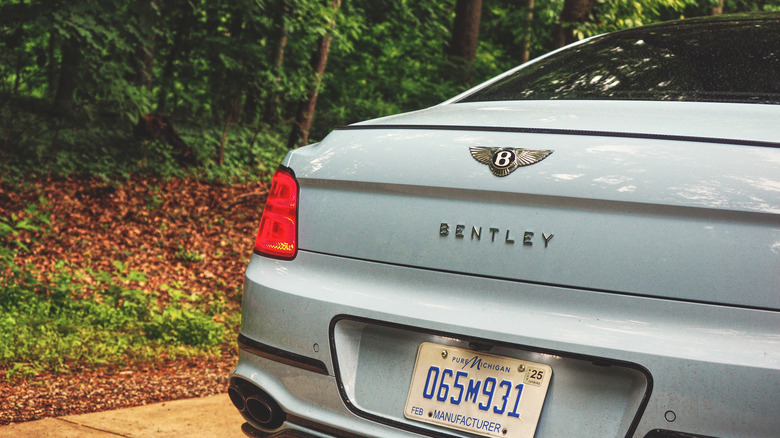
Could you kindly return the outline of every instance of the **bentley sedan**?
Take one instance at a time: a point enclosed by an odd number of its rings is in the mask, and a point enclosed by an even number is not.
[[[246,275],[238,363],[230,377],[229,396],[246,420],[244,434],[257,437],[499,437],[770,438],[780,435],[780,14],[676,21],[590,38],[521,66],[434,107],[338,128],[318,144],[291,151],[275,173]]]

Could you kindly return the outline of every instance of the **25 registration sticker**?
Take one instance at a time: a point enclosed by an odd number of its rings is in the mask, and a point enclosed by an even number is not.
[[[404,412],[405,418],[490,437],[533,438],[537,426],[552,375],[552,369],[548,365],[431,343],[422,343],[419,348]]]

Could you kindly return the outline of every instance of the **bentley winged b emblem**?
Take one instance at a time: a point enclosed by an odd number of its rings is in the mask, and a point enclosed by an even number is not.
[[[481,163],[488,165],[494,175],[501,177],[508,175],[519,167],[531,165],[543,160],[553,152],[552,150],[537,150],[517,148],[483,147],[470,147],[470,152],[474,159]]]

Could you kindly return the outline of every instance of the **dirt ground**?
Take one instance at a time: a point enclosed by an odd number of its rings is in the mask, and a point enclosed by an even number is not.
[[[184,291],[223,301],[227,311],[238,311],[240,304],[240,290],[267,191],[267,184],[214,185],[191,179],[156,180],[137,177],[121,185],[100,180],[65,179],[28,182],[22,185],[0,184],[0,217],[23,216],[28,204],[39,204],[51,222],[51,233],[41,239],[27,242],[31,253],[17,253],[16,263],[23,266],[30,262],[43,275],[51,271],[56,261],[64,260],[76,268],[111,271],[115,260],[147,275],[147,282],[141,287],[156,291],[164,284],[180,283]],[[48,417],[84,413],[215,394],[226,391],[227,375],[237,361],[236,349],[226,348],[221,357],[167,360],[154,364],[136,364],[125,369],[77,370],[68,374],[42,374],[19,381],[5,381],[5,369],[0,364],[0,425]]]

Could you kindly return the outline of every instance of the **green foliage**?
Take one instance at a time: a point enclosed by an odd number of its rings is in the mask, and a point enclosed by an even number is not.
[[[49,225],[45,199],[38,204],[29,206],[25,211],[25,218],[0,218],[0,342],[0,369],[5,369],[6,378],[17,378],[41,372],[67,372],[75,367],[96,367],[106,365],[125,365],[140,361],[153,362],[163,357],[188,356],[214,352],[226,342],[226,326],[214,321],[215,311],[225,310],[202,302],[199,297],[182,293],[180,285],[162,287],[159,292],[147,293],[133,286],[146,281],[146,275],[118,261],[113,262],[114,271],[77,269],[62,260],[56,262],[52,273],[40,280],[33,266],[18,267],[14,261],[14,251],[28,247],[18,239],[23,229],[40,238]],[[167,305],[159,305],[167,299]],[[235,321],[230,328],[235,330]]]
[[[0,272],[0,281],[5,277],[12,281],[18,281],[25,282],[29,280],[25,274],[24,268],[19,266],[14,262],[16,251],[30,252],[28,242],[20,240],[20,232],[27,231],[34,241],[43,235],[49,235],[51,224],[48,211],[49,202],[46,198],[41,197],[38,204],[30,204],[24,210],[24,216],[13,214],[9,217],[0,217]]]
[[[447,54],[456,0],[350,0],[335,11],[330,0],[237,0],[229,2],[131,0],[119,3],[96,0],[0,0],[0,180],[25,175],[90,174],[112,179],[133,173],[151,173],[162,177],[192,173],[211,179],[230,181],[265,177],[284,154],[284,145],[299,105],[315,82],[311,60],[322,35],[334,36],[310,138],[317,141],[335,126],[433,105],[464,90],[452,76],[463,64]],[[553,32],[559,24],[564,0],[535,0],[530,21],[524,0],[484,0],[474,84],[520,63],[526,37],[532,59],[552,49]],[[574,24],[574,33],[578,38],[662,20],[710,14],[718,0],[598,0],[586,22]],[[149,113],[167,117],[195,154],[194,160],[182,161],[182,150],[169,137],[133,135],[133,125]],[[778,0],[726,0],[722,12],[744,12],[780,9]],[[225,135],[224,158],[219,159]]]
[[[285,139],[282,132],[278,130],[270,130],[255,127],[237,126],[229,131],[226,140],[226,147],[223,165],[219,165],[217,159],[221,138],[223,133],[221,129],[199,130],[193,127],[182,130],[181,135],[195,150],[202,166],[192,171],[209,181],[237,182],[254,180],[258,178],[269,178],[288,151],[285,144]]]
[[[157,304],[159,294],[147,294],[138,289],[125,286],[124,283],[146,279],[142,273],[132,270],[125,274],[119,271],[108,273],[104,271],[90,272],[95,278],[93,295],[78,297],[83,284],[76,281],[86,274],[76,272],[65,263],[59,261],[54,278],[45,282],[37,282],[27,277],[26,281],[2,284],[0,298],[0,368],[6,368],[9,376],[17,372],[30,372],[30,367],[19,368],[18,364],[29,364],[36,371],[64,372],[75,366],[124,365],[138,361],[156,361],[163,355],[170,357],[186,356],[211,352],[225,341],[225,327],[213,320],[193,297],[178,297],[162,308]]]
[[[269,177],[286,153],[286,140],[298,103],[306,97],[314,81],[311,60],[322,35],[334,36],[310,138],[317,141],[335,126],[429,106],[463,91],[451,73],[461,66],[447,54],[456,0],[345,0],[337,13],[329,0],[265,0],[203,1],[0,0],[0,183],[30,177],[89,174],[116,180],[138,173],[165,177],[194,175],[209,180],[236,182]],[[145,276],[116,261],[113,272],[80,269],[60,260],[49,277],[36,276],[34,266],[17,266],[15,253],[30,251],[30,243],[51,233],[45,198],[18,215],[0,219],[0,364],[12,376],[45,370],[66,370],[70,366],[114,364],[166,354],[189,354],[214,348],[223,340],[225,328],[212,320],[215,300],[207,305],[183,294],[179,284],[148,295],[135,287]],[[522,0],[484,0],[479,47],[474,69],[475,84],[520,63],[527,37],[531,59],[552,49],[553,31],[560,22],[563,0],[536,0],[531,20]],[[573,28],[578,38],[657,21],[710,14],[718,0],[597,0],[590,17]],[[725,0],[724,13],[780,10],[779,0]],[[134,132],[134,125],[152,113],[171,121],[158,132]],[[204,255],[181,248],[176,257],[187,263],[202,263]],[[154,192],[145,202],[151,211],[162,207]],[[225,322],[235,328],[238,319]]]
[[[176,257],[183,262],[188,263],[200,263],[204,261],[204,256],[200,253],[196,251],[185,248],[180,248],[176,253]]]
[[[181,284],[163,287],[170,297],[170,304],[161,310],[154,310],[149,321],[144,324],[145,333],[149,339],[161,341],[170,344],[178,343],[190,346],[214,346],[224,341],[224,329],[210,317],[197,307],[202,298],[194,294],[187,296],[180,290]]]
[[[448,77],[452,66],[449,59],[442,55],[449,38],[449,25],[455,1],[402,1],[353,1],[343,12],[343,17],[339,24],[341,31],[334,38],[334,50],[329,60],[329,67],[313,132],[314,138],[321,138],[334,126],[425,107],[442,101],[460,91],[460,86]],[[345,40],[355,38],[346,45]]]
[[[34,0],[27,2],[0,1],[0,45],[12,50],[3,52],[2,76],[6,80],[1,82],[0,91],[13,95],[21,94],[38,98],[54,98],[61,79],[56,77],[56,70],[63,67],[63,51],[67,45],[75,46],[79,64],[71,80],[76,84],[74,97],[78,105],[74,106],[80,116],[96,118],[98,111],[108,111],[127,120],[133,120],[150,109],[150,95],[133,86],[131,77],[135,66],[127,62],[144,39],[141,17],[131,12],[129,3],[116,3],[93,0],[47,1]]]
[[[98,131],[87,126],[79,127],[30,114],[16,115],[7,130],[15,141],[6,143],[5,160],[0,160],[0,179],[18,180],[24,176],[31,177],[82,175],[100,176],[108,180],[123,179],[133,174],[144,174],[166,177],[194,175],[208,180],[230,183],[251,181],[269,177],[287,152],[281,131],[239,125],[230,130],[227,136],[224,163],[220,166],[217,161],[223,126],[210,129],[186,125],[178,131],[182,139],[193,148],[198,165],[181,164],[175,148],[161,140],[141,140],[128,135],[119,123]],[[28,124],[38,125],[38,130],[30,131]],[[154,199],[149,199],[150,207],[154,206]]]
[[[593,19],[578,26],[574,31],[575,36],[581,39],[586,37],[608,32],[640,26],[663,20],[683,18],[685,9],[691,6],[696,6],[698,0],[646,0],[642,1],[632,0],[600,0],[594,10]]]
[[[553,0],[535,0],[532,12],[532,20],[527,20],[528,10],[523,2],[508,0],[490,1],[483,12],[483,18],[480,35],[488,35],[488,38],[481,38],[478,56],[484,56],[485,52],[490,53],[497,63],[497,69],[502,71],[520,64],[522,58],[521,47],[524,39],[529,31],[529,50],[531,59],[550,51],[552,47],[552,32],[557,24],[563,7],[563,1]],[[481,78],[486,79],[490,77],[483,74]]]

